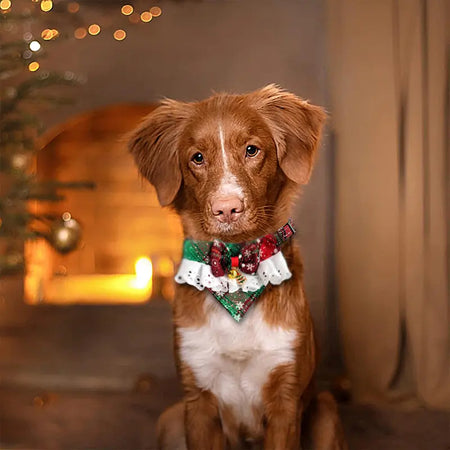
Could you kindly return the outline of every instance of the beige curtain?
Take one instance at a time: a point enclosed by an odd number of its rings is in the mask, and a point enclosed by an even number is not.
[[[344,355],[356,399],[362,401],[408,401],[437,408],[450,409],[449,210],[448,85],[449,2],[445,0],[327,0],[332,104],[331,109],[332,124],[336,138],[336,261],[340,322]]]

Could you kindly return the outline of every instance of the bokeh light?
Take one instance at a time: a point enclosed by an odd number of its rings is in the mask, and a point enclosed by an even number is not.
[[[50,11],[53,7],[53,3],[52,0],[42,0],[40,6],[42,11],[46,12]]]
[[[41,37],[45,40],[51,40],[53,36],[53,34],[51,29],[44,29],[41,33]]]
[[[101,30],[101,27],[97,24],[91,24],[88,28],[89,35],[90,34],[94,36],[99,34]]]
[[[123,29],[119,29],[115,31],[113,35],[115,40],[121,41],[125,39],[126,37],[126,33]]]
[[[67,10],[71,13],[77,13],[79,11],[80,7],[79,3],[75,2],[70,2],[67,6]]]
[[[159,17],[162,13],[161,7],[155,6],[151,8],[150,9],[150,13],[151,13],[153,17]]]
[[[127,5],[122,6],[121,10],[122,14],[128,16],[132,14],[134,10],[132,6],[127,4]]]
[[[87,30],[85,28],[81,27],[79,28],[77,28],[74,32],[74,37],[77,39],[81,39],[85,38],[87,34]]]
[[[40,66],[38,62],[34,61],[29,64],[28,69],[30,72],[34,72],[38,70]]]
[[[56,29],[44,29],[41,33],[41,37],[45,40],[50,40],[59,36],[59,31]]]
[[[29,45],[30,50],[34,51],[35,52],[39,51],[41,49],[41,45],[38,41],[34,40],[35,41],[31,41]]]
[[[0,9],[4,11],[8,10],[11,6],[11,1],[9,0],[1,0],[0,3]]]
[[[142,22],[150,22],[152,19],[152,14],[150,12],[146,11],[145,11],[141,13],[140,18]]]

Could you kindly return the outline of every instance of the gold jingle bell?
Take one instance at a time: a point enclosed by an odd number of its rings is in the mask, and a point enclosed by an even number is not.
[[[239,274],[239,273],[236,269],[232,268],[233,269],[230,269],[228,273],[228,277],[231,279],[235,279],[238,278]]]

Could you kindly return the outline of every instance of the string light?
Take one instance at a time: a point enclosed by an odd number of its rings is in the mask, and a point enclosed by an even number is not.
[[[162,13],[161,7],[155,6],[151,8],[150,9],[150,13],[151,13],[153,17],[159,17]]]
[[[45,40],[51,40],[53,36],[53,34],[51,29],[44,29],[41,33],[41,37]]]
[[[50,11],[53,7],[53,3],[52,0],[42,0],[40,6],[42,11],[46,12]]]
[[[145,11],[141,13],[140,18],[142,22],[150,22],[152,19],[152,14],[150,12],[146,11]]]
[[[87,30],[85,28],[81,27],[79,28],[77,28],[74,32],[74,37],[77,39],[81,39],[85,38],[87,34]]]
[[[59,31],[55,29],[44,29],[41,33],[41,37],[45,40],[50,40],[58,36],[59,36]]]
[[[113,35],[115,40],[121,41],[125,39],[126,37],[126,32],[122,29],[117,29],[114,33]]]
[[[31,51],[36,52],[40,50],[41,49],[41,45],[38,41],[34,40],[35,41],[31,41],[29,45],[30,50],[33,50]]]
[[[4,11],[8,10],[11,6],[11,1],[9,0],[1,0],[0,3],[0,9]]]
[[[123,6],[122,5],[121,12],[122,14],[128,16],[132,14],[134,10],[132,6],[128,4]]]
[[[94,36],[99,34],[101,30],[100,26],[97,24],[93,24],[89,26],[88,29],[89,34],[93,35]]]
[[[28,66],[28,70],[31,72],[34,72],[38,70],[40,66],[38,62],[34,61],[35,62],[31,62]]]
[[[124,4],[121,8],[121,14],[128,17],[130,23],[135,24],[141,22],[148,23],[155,17],[159,17],[162,13],[160,6],[154,6],[140,14],[135,12],[132,4]],[[101,25],[94,23],[86,27],[80,27],[74,30],[74,37],[77,39],[84,39],[88,33],[93,36],[97,36],[101,31]],[[24,40],[29,43],[29,49],[37,53],[41,48],[41,44],[36,40],[32,40],[33,37],[31,33],[25,33]],[[59,35],[59,30],[47,28],[41,31],[41,38],[46,41],[52,40]],[[41,11],[48,12],[53,9],[55,0],[31,0],[34,2],[40,2]],[[70,1],[67,5],[67,10],[71,13],[76,13],[80,10],[80,5],[78,1]],[[118,41],[123,41],[127,36],[125,29],[118,29],[113,32],[114,39]],[[0,9],[3,13],[10,9],[12,4],[11,0],[0,0]],[[28,65],[29,71],[35,71],[39,69],[39,63],[33,62]],[[32,54],[28,49],[27,54],[25,58],[30,58]]]

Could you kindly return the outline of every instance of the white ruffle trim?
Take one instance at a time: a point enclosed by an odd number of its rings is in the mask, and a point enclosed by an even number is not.
[[[175,281],[180,284],[186,283],[197,288],[199,290],[206,288],[213,290],[220,294],[233,293],[240,289],[246,292],[253,292],[270,283],[274,285],[278,285],[292,276],[284,257],[281,251],[260,263],[256,275],[251,275],[243,274],[246,279],[243,284],[239,285],[236,279],[230,279],[228,276],[216,277],[212,274],[210,265],[203,263],[186,259],[183,258],[175,277]]]

